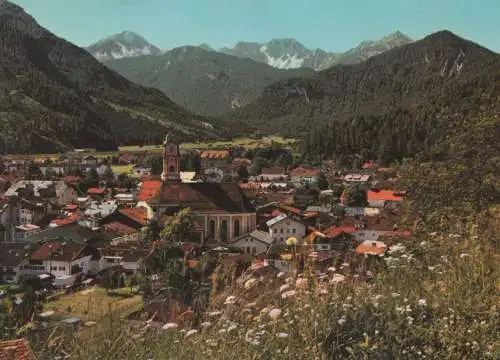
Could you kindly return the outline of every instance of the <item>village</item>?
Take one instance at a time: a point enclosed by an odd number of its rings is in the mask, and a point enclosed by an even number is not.
[[[146,157],[120,153],[117,164],[128,167],[129,173],[114,173],[112,165],[96,156],[82,154],[79,158],[37,162],[19,157],[3,160],[0,224],[1,228],[0,273],[2,298],[15,297],[11,310],[22,305],[24,292],[29,285],[45,302],[42,313],[37,314],[44,322],[82,324],[84,320],[96,320],[52,304],[65,296],[69,305],[76,303],[71,298],[103,288],[135,288],[130,297],[139,298],[138,271],[155,261],[155,249],[166,242],[181,249],[177,259],[184,265],[180,271],[186,280],[186,269],[197,274],[199,281],[213,298],[215,287],[220,292],[225,289],[220,280],[223,268],[237,267],[236,277],[267,273],[297,277],[308,266],[323,277],[327,271],[338,271],[334,276],[337,282],[342,276],[342,264],[349,260],[379,258],[393,245],[412,235],[412,225],[403,223],[400,209],[405,193],[398,185],[396,169],[378,166],[373,160],[360,163],[357,169],[338,169],[331,160],[314,167],[303,163],[285,167],[271,160],[256,170],[255,162],[261,162],[256,155],[244,157],[245,149],[221,148],[199,151],[199,170],[183,169],[179,142],[167,134],[162,149],[161,161],[154,170]],[[197,311],[203,312],[209,305],[194,310],[191,297],[182,296],[174,303],[157,294],[148,298],[142,293],[142,301],[129,316],[130,321],[152,317],[158,326],[174,323]],[[207,254],[216,254],[217,261],[210,266],[203,262]],[[282,154],[288,151],[272,145],[273,151]],[[367,276],[361,266],[360,276]],[[188,220],[188,225],[178,226]]]

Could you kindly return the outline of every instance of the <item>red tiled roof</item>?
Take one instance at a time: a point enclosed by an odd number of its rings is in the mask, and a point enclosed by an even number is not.
[[[162,181],[156,180],[147,180],[142,182],[141,188],[137,197],[138,201],[147,201],[151,200],[161,193],[160,192],[162,185]]]
[[[148,221],[147,213],[147,209],[143,207],[135,207],[133,208],[125,208],[120,210],[120,213],[138,222],[143,225],[146,225]]]
[[[105,188],[90,188],[87,190],[87,194],[92,195],[104,195],[106,193],[107,189]]]
[[[28,340],[24,339],[20,339],[16,340],[12,340],[4,341],[0,342],[0,360],[34,360],[35,356],[31,350]]]
[[[32,260],[37,260],[41,261],[51,259],[55,261],[72,261],[78,258],[80,254],[84,249],[87,245],[74,243],[66,244],[64,247],[60,242],[54,241],[52,242],[43,243],[38,250],[33,253],[31,257]]]
[[[362,254],[367,254],[380,256],[380,255],[384,254],[387,249],[386,247],[376,246],[369,246],[364,243],[360,245],[355,249],[355,253]]]
[[[342,226],[338,227],[334,226],[323,231],[323,234],[329,237],[333,238],[338,236],[344,233],[352,234],[352,233],[356,232],[356,229],[352,227]]]
[[[400,196],[396,196],[394,191],[390,190],[382,190],[378,191],[367,191],[368,201],[386,200],[384,201],[402,201],[404,197]]]
[[[255,209],[241,188],[235,183],[172,183],[162,187],[161,194],[161,202],[174,205],[181,205],[189,208],[195,212],[228,213],[254,213]]]
[[[291,171],[290,175],[291,177],[304,176],[315,176],[319,174],[319,170],[314,168],[308,168],[300,166]]]
[[[302,214],[301,210],[298,209],[291,206],[280,204],[278,207],[285,212],[286,212],[292,213],[299,216],[302,216]]]
[[[230,156],[230,152],[227,150],[206,150],[201,153],[200,157],[203,158],[221,159],[226,158]]]
[[[67,210],[75,210],[79,207],[75,204],[67,204],[64,208]]]
[[[109,223],[104,226],[105,230],[114,232],[123,235],[129,235],[137,232],[137,230],[117,221],[116,221]]]

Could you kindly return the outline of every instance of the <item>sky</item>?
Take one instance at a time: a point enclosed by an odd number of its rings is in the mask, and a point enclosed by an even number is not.
[[[500,11],[500,0],[274,0],[13,0],[53,33],[80,46],[86,46],[105,37],[126,30],[131,30],[141,35],[153,44],[163,49],[170,49],[177,46],[206,43],[214,48],[232,46],[239,41],[266,42],[274,38],[294,38],[309,48],[320,48],[326,51],[338,52],[348,50],[364,40],[374,40],[398,30],[416,40],[436,31],[446,29],[500,53],[500,22],[498,18]]]

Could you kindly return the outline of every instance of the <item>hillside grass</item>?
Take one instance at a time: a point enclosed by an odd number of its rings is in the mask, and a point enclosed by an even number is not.
[[[113,321],[111,326],[94,327],[86,333],[85,342],[76,336],[65,348],[71,359],[214,359],[426,359],[446,360],[498,359],[500,355],[500,296],[499,270],[497,258],[498,249],[492,248],[490,239],[482,239],[472,232],[468,234],[420,234],[392,248],[382,261],[386,269],[378,271],[367,262],[360,265],[350,263],[342,270],[346,280],[338,282],[320,282],[315,276],[305,275],[309,280],[309,287],[302,290],[296,287],[296,295],[282,300],[278,284],[274,298],[262,293],[267,308],[248,304],[241,306],[226,305],[208,312],[200,327],[170,330],[154,329],[145,322],[141,328],[133,328],[124,321]],[[40,347],[39,358],[53,358],[55,354],[51,349]],[[371,280],[361,280],[359,273],[368,270],[372,272]],[[278,316],[271,318],[271,309],[278,309]]]
[[[108,292],[107,290],[98,286],[93,286],[84,290],[62,296],[56,300],[44,304],[44,311],[53,310],[57,315],[74,316],[80,318],[85,321],[94,321],[99,322],[105,317],[113,313],[121,316],[141,308],[142,304],[142,300],[140,296],[132,293],[129,288],[120,289],[121,291]]]

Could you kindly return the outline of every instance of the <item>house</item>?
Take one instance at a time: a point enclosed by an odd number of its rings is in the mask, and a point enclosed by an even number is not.
[[[150,201],[154,199],[160,195],[161,188],[163,184],[164,183],[160,180],[143,180],[139,185],[139,192],[137,196],[137,200],[140,201],[146,201],[144,202]]]
[[[231,159],[231,155],[229,150],[207,150],[200,153],[201,163],[201,169],[203,170],[212,167],[218,167],[218,166],[230,163]]]
[[[150,176],[152,171],[153,170],[149,167],[144,167],[136,165],[137,166],[134,166],[132,170],[133,174],[137,176],[137,177]]]
[[[116,247],[111,247],[101,250],[101,255],[99,263],[99,270],[101,271],[108,268],[113,267],[118,265],[122,267],[126,273],[131,274],[135,274],[139,269],[142,261],[149,255],[149,251],[139,246],[137,247],[129,247],[123,248],[114,246]]]
[[[275,166],[274,167],[264,168],[261,169],[261,173],[260,175],[256,177],[260,181],[283,181],[287,180],[288,176],[287,176],[285,167]]]
[[[135,204],[136,203],[135,196],[134,194],[130,193],[119,193],[114,196],[114,200],[115,200],[118,206],[131,206]]]
[[[212,167],[205,168],[203,171],[203,177],[205,182],[215,182],[219,183],[223,182],[225,177],[225,173],[223,169],[216,167],[212,166]]]
[[[239,248],[244,252],[250,254],[260,254],[266,252],[268,248],[274,241],[271,235],[267,232],[259,230],[255,230],[250,233],[244,234],[239,236],[229,243],[232,247]]]
[[[290,173],[290,178],[291,182],[295,184],[295,185],[310,184],[316,183],[320,172],[317,168],[311,168],[300,166],[293,169]]]
[[[24,242],[28,241],[29,237],[35,234],[40,231],[40,227],[36,225],[32,224],[21,224],[23,225],[16,226],[15,237],[15,241],[20,242]]]
[[[300,239],[304,237],[306,233],[306,229],[305,225],[301,222],[292,219],[286,214],[281,214],[266,222],[270,234],[275,242],[283,244],[288,238],[293,237]]]
[[[111,213],[104,217],[99,221],[99,225],[105,227],[111,224],[115,224],[115,226],[118,230],[119,224],[120,224],[136,231],[138,231],[148,224],[149,216],[147,208],[143,207],[135,207],[129,208],[117,209]],[[121,228],[125,230],[125,228]]]
[[[76,200],[77,196],[77,192],[73,187],[68,185],[63,181],[43,181],[37,180],[33,181],[25,180],[20,180],[9,188],[4,195],[8,198],[16,198],[37,199],[38,201],[47,200],[53,201],[58,206],[63,206]]]
[[[29,252],[30,247],[23,243],[5,243],[0,245],[0,280],[9,283],[18,283],[20,278],[21,268],[24,264],[28,262],[28,258]]]
[[[42,274],[48,273],[56,278],[63,278],[81,273],[93,273],[97,272],[96,263],[92,263],[91,260],[98,260],[100,256],[97,249],[87,244],[82,244],[77,242],[67,241],[58,241],[54,240],[42,243],[38,249],[29,257],[29,262],[24,266],[23,273],[27,275]]]
[[[377,241],[380,236],[398,236],[407,237],[412,235],[411,231],[404,228],[400,228],[399,223],[399,215],[391,210],[385,210],[378,215],[371,216],[344,217],[341,225],[355,228],[356,230],[353,234],[358,242],[369,241]]]
[[[371,175],[367,174],[348,174],[344,176],[344,181],[347,185],[348,184],[367,183],[371,179]]]
[[[0,359],[5,360],[36,360],[36,357],[31,348],[29,342],[25,339],[18,339],[16,340],[0,341]]]
[[[395,208],[398,204],[402,202],[403,196],[399,193],[395,191],[391,190],[371,190],[367,192],[368,202],[369,206],[377,208]]]
[[[56,239],[62,241],[68,241],[84,244],[91,244],[97,248],[103,246],[104,240],[102,236],[97,232],[89,228],[76,223],[67,224],[55,227],[49,227],[30,236],[27,240],[28,243],[38,243],[45,242],[52,239],[52,240]]]

